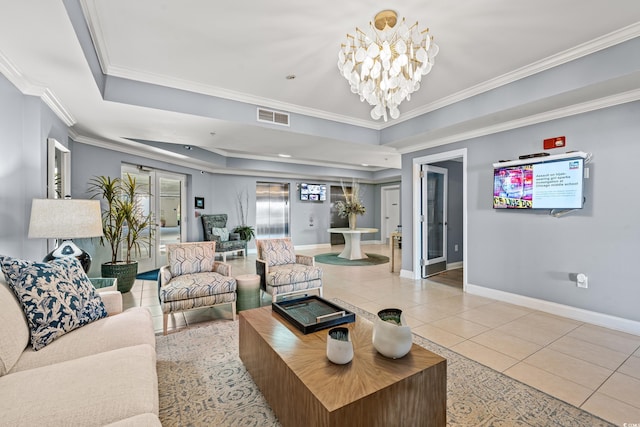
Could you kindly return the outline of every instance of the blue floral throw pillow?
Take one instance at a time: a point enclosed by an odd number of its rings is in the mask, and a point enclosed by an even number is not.
[[[57,338],[75,329],[107,316],[107,313],[100,297],[91,283],[78,260],[74,257],[66,257],[58,258],[48,263],[21,260],[6,256],[0,256],[0,265],[7,281],[20,302],[25,313],[31,332],[31,343],[34,350],[39,350]]]

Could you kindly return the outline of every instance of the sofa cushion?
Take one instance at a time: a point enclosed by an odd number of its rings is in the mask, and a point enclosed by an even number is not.
[[[32,348],[37,351],[64,334],[101,318],[106,317],[107,313],[101,300],[76,257],[65,257],[57,258],[49,263],[28,261],[0,255],[0,263],[4,274],[22,306],[30,328]]]
[[[105,427],[163,427],[157,415],[149,413],[145,414],[138,415],[106,425]]]
[[[214,236],[218,236],[221,242],[224,242],[229,240],[229,232],[227,228],[212,227],[212,233]]]
[[[158,414],[159,408],[155,350],[151,346],[145,344],[122,348],[56,364],[14,373],[0,378],[0,424],[11,426],[101,426],[141,414],[149,413]]]
[[[29,342],[29,329],[28,324],[21,306],[6,282],[0,280],[0,377],[9,372],[18,360]]]
[[[62,362],[121,348],[143,344],[147,344],[155,349],[155,335],[151,315],[148,309],[140,307],[136,307],[127,310],[120,314],[104,318],[89,324],[59,338],[39,351],[35,351],[30,347],[28,347],[10,372],[12,374],[16,372]]]

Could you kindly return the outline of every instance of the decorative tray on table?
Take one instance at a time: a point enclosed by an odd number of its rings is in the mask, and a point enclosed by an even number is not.
[[[317,296],[306,296],[304,297],[272,303],[272,310],[283,317],[303,333],[307,334],[342,324],[355,322],[355,313],[349,311],[335,304]]]

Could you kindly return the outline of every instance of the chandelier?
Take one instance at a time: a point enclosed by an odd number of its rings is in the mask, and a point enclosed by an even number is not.
[[[400,113],[398,107],[403,100],[410,100],[411,94],[419,89],[422,76],[430,72],[439,49],[428,30],[419,31],[417,22],[409,28],[405,22],[404,17],[396,30],[397,14],[391,10],[384,10],[376,15],[373,23],[369,24],[370,29],[365,32],[357,28],[355,35],[347,34],[347,42],[342,44],[338,54],[338,67],[344,77],[349,81],[352,92],[360,95],[360,101],[367,101],[372,107],[371,116],[375,121],[383,117],[387,122],[387,112],[393,119],[397,119]]]

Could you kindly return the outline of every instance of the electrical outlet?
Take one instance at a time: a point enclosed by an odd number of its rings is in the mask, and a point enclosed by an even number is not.
[[[459,246],[458,248],[458,244],[455,244],[454,247],[454,251],[457,252],[458,252]]]
[[[588,288],[588,276],[582,273],[578,273],[576,277],[576,283],[577,287],[584,288]]]

